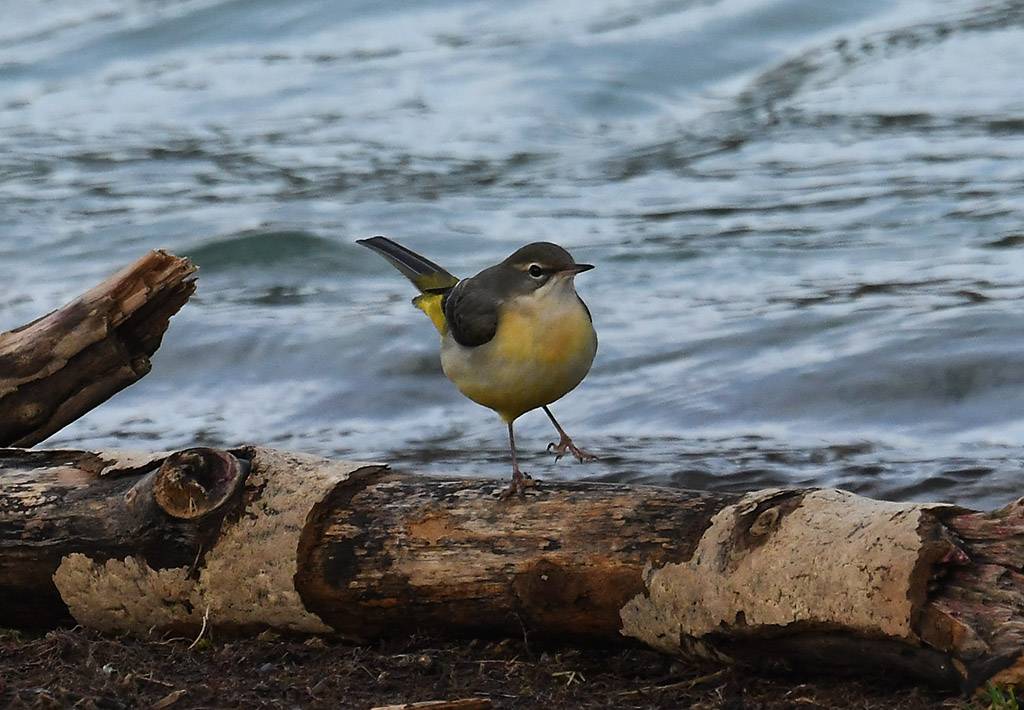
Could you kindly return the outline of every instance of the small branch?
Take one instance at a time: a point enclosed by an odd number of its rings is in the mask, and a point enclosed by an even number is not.
[[[471,698],[467,699],[418,702],[375,707],[370,710],[490,710],[493,706],[490,698]]]
[[[208,625],[210,613],[210,606],[207,605],[203,614],[202,625],[200,630],[193,642],[189,645],[188,649],[191,650],[195,648],[203,637],[206,631]]]

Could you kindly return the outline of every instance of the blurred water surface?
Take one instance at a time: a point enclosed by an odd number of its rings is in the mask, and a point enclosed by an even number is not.
[[[1024,437],[1024,3],[923,0],[826,4],[817,0],[669,0],[494,3],[438,0],[413,3],[229,0],[0,2],[0,330],[19,325],[61,304],[154,247],[191,257],[201,267],[199,292],[174,320],[149,376],[48,441],[50,446],[164,449],[252,442],[328,455],[383,460],[423,473],[507,476],[505,430],[496,416],[462,398],[440,373],[434,329],[409,303],[412,287],[354,239],[385,233],[466,276],[536,239],[556,241],[598,268],[577,279],[600,332],[601,348],[591,376],[553,409],[578,443],[603,457],[593,464],[553,463],[543,451],[553,432],[542,414],[527,414],[516,428],[526,470],[541,478],[596,478],[728,490],[797,485],[836,486],[881,498],[949,501],[990,508],[1020,496]]]

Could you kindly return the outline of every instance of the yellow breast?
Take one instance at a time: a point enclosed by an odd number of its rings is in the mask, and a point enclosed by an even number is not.
[[[496,334],[491,341],[476,347],[466,347],[459,344],[449,335],[443,336],[441,351],[442,366],[446,374],[467,397],[498,412],[505,421],[511,421],[526,412],[557,400],[577,386],[589,371],[597,350],[597,336],[584,306],[575,293],[570,279],[552,289],[541,289],[529,295],[517,297],[504,305],[500,312]]]

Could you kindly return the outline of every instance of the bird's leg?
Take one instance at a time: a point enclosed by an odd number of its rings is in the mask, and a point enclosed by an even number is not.
[[[566,452],[570,452],[577,461],[582,462],[594,460],[598,457],[583,450],[574,445],[571,439],[557,421],[548,407],[545,405],[543,409],[555,427],[560,436],[560,440],[557,444],[553,442],[548,445],[547,451],[556,453],[556,461],[562,457]]]
[[[530,479],[529,475],[520,471],[518,464],[514,438],[513,423],[511,420],[508,424],[508,429],[512,463],[512,484],[499,495],[499,499],[505,499],[514,494],[520,497],[524,495],[525,488],[536,485],[534,481]]]

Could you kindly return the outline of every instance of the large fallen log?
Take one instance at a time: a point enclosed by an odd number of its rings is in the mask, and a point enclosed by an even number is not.
[[[884,503],[833,490],[771,490],[741,495],[584,483],[545,483],[521,499],[497,500],[498,481],[424,478],[397,473],[380,464],[349,463],[246,446],[231,453],[199,448],[170,455],[0,450],[0,626],[79,624],[115,633],[244,633],[264,629],[364,638],[423,630],[440,634],[524,633],[607,640],[637,639],[667,652],[762,667],[900,670],[939,685],[972,688],[987,681],[1018,682],[1024,675],[1024,502],[993,512],[973,512],[945,505]]]
[[[191,275],[196,269],[188,261],[160,251],[153,251],[65,306],[33,322],[0,335],[0,446],[33,446],[151,371],[150,357],[158,347],[171,317],[188,299],[196,287]]]

